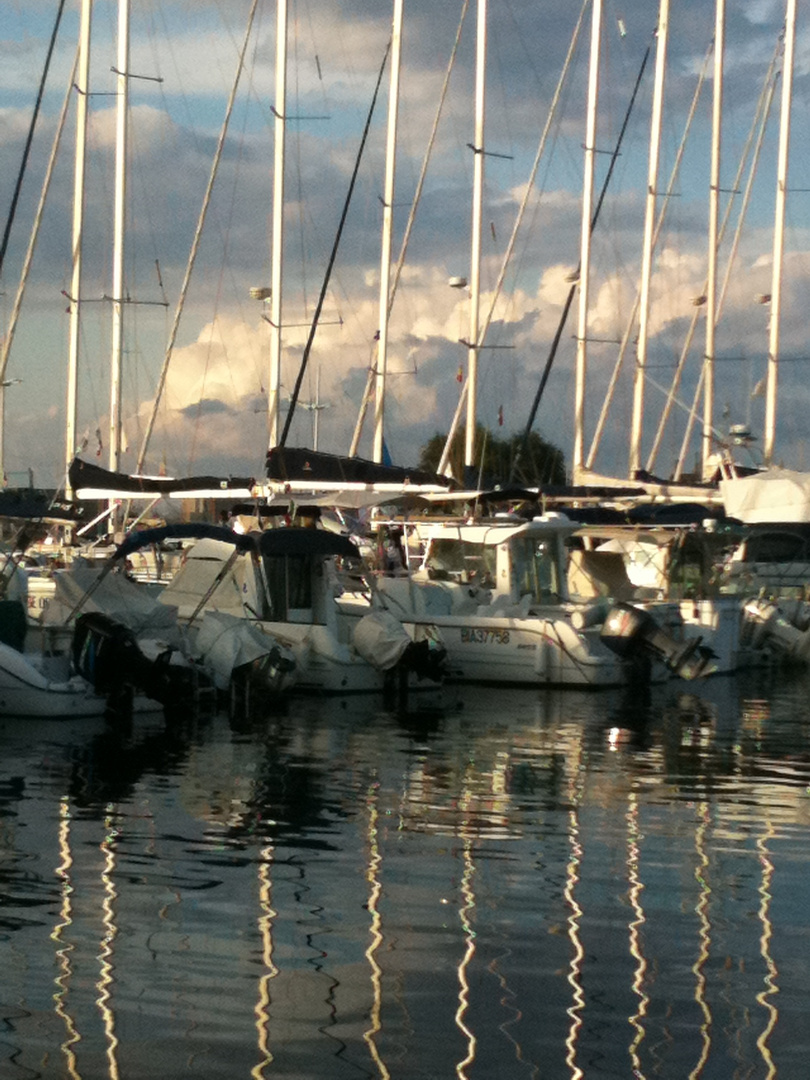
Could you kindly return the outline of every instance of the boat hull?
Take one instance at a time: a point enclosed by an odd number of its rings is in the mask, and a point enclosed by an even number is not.
[[[450,680],[541,686],[609,687],[625,685],[639,676],[637,669],[616,657],[599,640],[598,630],[577,631],[565,618],[504,618],[432,616],[429,624],[435,627],[447,652],[447,676]]]
[[[26,657],[8,646],[0,644],[0,715],[64,719],[78,717],[103,715],[106,709],[106,699],[95,693],[86,681],[77,677],[61,682],[49,681]]]

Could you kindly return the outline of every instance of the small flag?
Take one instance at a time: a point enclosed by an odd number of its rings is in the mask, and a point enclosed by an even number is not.
[[[463,382],[463,369],[462,365],[459,365],[457,373],[456,380],[459,384]]]

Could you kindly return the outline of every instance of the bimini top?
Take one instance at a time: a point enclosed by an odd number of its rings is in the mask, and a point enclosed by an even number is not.
[[[185,539],[189,540],[214,539],[228,543],[243,551],[253,550],[255,543],[252,537],[237,533],[225,526],[203,523],[176,523],[154,528],[131,531],[116,549],[112,557],[113,560],[123,558],[142,548],[168,540]]]
[[[251,538],[256,544],[261,554],[265,556],[340,556],[360,559],[360,553],[356,545],[346,537],[325,529],[294,527],[283,527],[267,530],[259,534],[251,534]]]

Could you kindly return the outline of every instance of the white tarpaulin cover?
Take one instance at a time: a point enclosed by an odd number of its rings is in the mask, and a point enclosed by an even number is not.
[[[94,568],[77,567],[71,570],[54,573],[55,594],[43,614],[43,625],[62,625],[69,614],[80,603],[79,615],[91,612],[100,612],[126,626],[135,633],[158,632],[161,637],[173,641],[178,635],[176,610],[157,601],[143,585],[133,582],[122,574],[110,573],[86,595],[102,573]]]
[[[810,523],[810,473],[773,467],[759,473],[720,481],[719,487],[723,500],[726,515],[748,524],[797,523]]]
[[[206,610],[202,616],[196,638],[196,650],[199,658],[211,675],[218,689],[225,690],[229,686],[233,670],[267,655],[275,648],[290,656],[289,651],[280,646],[273,636],[263,633],[256,624],[222,611]]]
[[[386,671],[394,667],[400,660],[411,640],[404,628],[397,618],[386,610],[374,610],[361,618],[354,630],[353,643],[357,653],[377,670]]]

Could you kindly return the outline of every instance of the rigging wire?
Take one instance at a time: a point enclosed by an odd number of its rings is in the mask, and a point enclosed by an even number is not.
[[[732,242],[723,283],[718,297],[716,319],[720,317],[736,257],[742,227],[749,203],[766,128],[777,84],[776,66],[782,46],[778,43],[763,85],[749,132],[740,157],[737,172],[731,187],[732,192],[738,193],[748,155],[753,151],[749,173]],[[700,310],[696,307],[672,378],[671,388],[664,407],[647,465],[647,471],[652,471],[661,443],[665,426],[672,407],[671,397],[677,393],[682,371],[687,357],[700,315]],[[680,476],[691,435],[694,413],[691,409],[683,446],[676,468],[676,476]],[[718,230],[718,245],[722,243],[730,219],[733,200],[729,199],[726,206],[725,214]]]
[[[142,470],[154,426],[156,416],[163,394],[183,309],[199,247],[200,241],[224,147],[225,139],[234,105],[244,64],[244,60],[251,33],[258,0],[253,0],[250,10],[242,47],[239,54],[237,67],[208,181],[178,300],[155,396],[155,400],[138,457],[137,468],[138,473]]]
[[[574,56],[589,0],[584,0],[570,41],[568,51],[555,90],[523,197],[502,262],[499,276],[494,289],[489,309],[483,321],[479,337],[479,344],[483,342],[489,329],[505,278],[507,268],[510,263],[519,231],[530,197],[552,124],[556,122],[558,105],[567,79],[567,75]],[[445,470],[450,458],[452,444],[457,431],[469,386],[469,380],[467,376],[462,385],[456,410],[450,427],[437,471],[441,473]]]
[[[39,114],[51,61],[64,8],[65,0],[59,0],[59,4],[47,51],[46,58],[24,147],[23,154],[15,183],[10,206],[0,246],[0,276],[8,246],[12,226],[15,216],[24,176],[26,171],[35,129]]]
[[[714,44],[710,44],[704,56],[703,66],[700,71],[678,150],[673,165],[654,233],[653,238],[653,249],[657,246],[675,184],[678,177],[685,148],[711,61]],[[635,325],[640,303],[640,293],[637,289],[634,302],[619,349],[619,353],[612,372],[586,460],[586,468],[592,468],[595,456],[598,450],[610,406],[612,402],[618,379],[630,342]]]
[[[530,412],[524,433],[522,446],[516,453],[510,474],[510,483],[515,479],[521,458],[528,448],[532,429],[540,403],[578,285],[578,280],[573,282],[569,290],[552,344]],[[651,50],[651,44],[647,45],[631,96],[610,162],[590,224],[590,231],[594,232],[599,216],[629,122]]]
[[[397,261],[392,271],[388,307],[388,314],[392,312],[414,225],[417,208],[420,204],[428,169],[449,87],[450,77],[454,69],[463,27],[469,5],[469,0],[464,0],[454,42],[446,69],[432,125],[404,232]],[[350,458],[356,455],[368,406],[372,400],[376,374],[376,346],[373,351],[372,361],[369,365],[367,380],[349,452]]]
[[[69,77],[68,85],[56,129],[48,163],[41,187],[40,197],[22,269],[12,310],[0,353],[0,384],[5,380],[8,358],[14,337],[26,286],[38,239],[46,202],[66,121],[79,59],[78,48]],[[0,385],[0,395],[4,392]]]
[[[349,208],[379,91],[392,43],[389,39],[379,71],[375,88],[356,158],[353,171],[340,220],[318,300],[293,391],[279,444],[280,448],[285,446],[307,365],[332,271]]]

